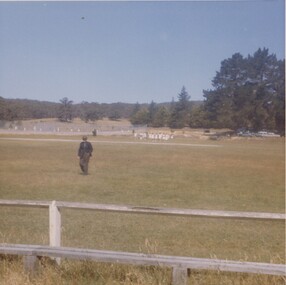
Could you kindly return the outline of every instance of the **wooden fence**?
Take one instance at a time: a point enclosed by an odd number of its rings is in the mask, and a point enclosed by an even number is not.
[[[286,215],[277,213],[244,212],[226,211],[219,211],[184,209],[145,207],[138,207],[134,206],[101,204],[78,203],[55,201],[50,202],[46,201],[12,200],[0,200],[0,206],[34,207],[49,208],[49,246],[31,245],[0,244],[0,253],[7,254],[23,255],[25,268],[32,271],[35,266],[35,262],[38,256],[46,256],[55,258],[59,264],[60,258],[85,259],[108,262],[131,264],[168,266],[173,268],[173,285],[187,284],[187,269],[201,269],[240,272],[277,275],[285,275],[285,264],[274,264],[247,262],[229,261],[214,259],[207,259],[187,257],[157,255],[97,250],[72,248],[61,247],[61,208],[85,210],[106,211],[128,213],[134,213],[164,215],[192,216],[216,218],[282,220],[285,220]]]

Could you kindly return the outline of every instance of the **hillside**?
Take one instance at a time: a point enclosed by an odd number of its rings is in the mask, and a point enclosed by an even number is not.
[[[50,118],[57,118],[61,107],[62,103],[59,103],[43,101],[24,99],[7,99],[0,97],[0,120],[12,121],[19,120],[35,119]],[[84,102],[78,104],[72,104],[73,117],[82,117],[83,112],[96,113],[99,118],[109,118],[113,117],[116,119],[130,118],[133,112],[135,107],[139,105],[140,108],[148,108],[148,104],[143,104],[121,103],[121,102],[106,104],[108,103]],[[164,106],[168,109],[172,103],[169,102],[155,104],[159,107]],[[202,101],[192,101],[191,103],[194,105],[198,105],[202,104]]]

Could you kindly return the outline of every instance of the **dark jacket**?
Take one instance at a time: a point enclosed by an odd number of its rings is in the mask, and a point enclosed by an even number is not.
[[[91,157],[93,150],[93,148],[90,142],[86,141],[82,141],[84,142],[81,142],[78,150],[78,156],[80,157],[84,157],[82,156],[86,153],[89,153]]]

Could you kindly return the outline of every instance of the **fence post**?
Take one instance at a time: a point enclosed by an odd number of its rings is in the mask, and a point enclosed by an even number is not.
[[[24,261],[24,268],[25,272],[26,272],[30,274],[31,274],[31,276],[35,275],[35,273],[37,269],[37,256],[32,255],[28,255],[23,257]]]
[[[187,284],[188,276],[188,269],[184,267],[176,266],[173,267],[172,278],[172,285],[185,285]]]
[[[53,247],[60,247],[61,245],[61,216],[60,209],[57,207],[56,202],[57,201],[52,201],[52,202],[49,207],[49,230],[50,246]],[[60,263],[60,258],[55,258],[56,261],[59,265]]]

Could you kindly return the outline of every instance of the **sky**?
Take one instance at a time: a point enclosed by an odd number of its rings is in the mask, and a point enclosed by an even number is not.
[[[212,89],[212,80],[220,69],[221,62],[238,52],[245,56],[252,55],[260,48],[268,48],[270,54],[276,54],[278,59],[285,59],[285,0],[230,1],[86,1],[64,1],[0,2],[0,96],[4,98],[16,98],[55,102],[59,102],[62,98],[66,97],[76,103],[85,102],[112,103],[120,102],[127,103],[159,103],[175,100],[184,85],[192,100],[203,100],[203,90]]]

